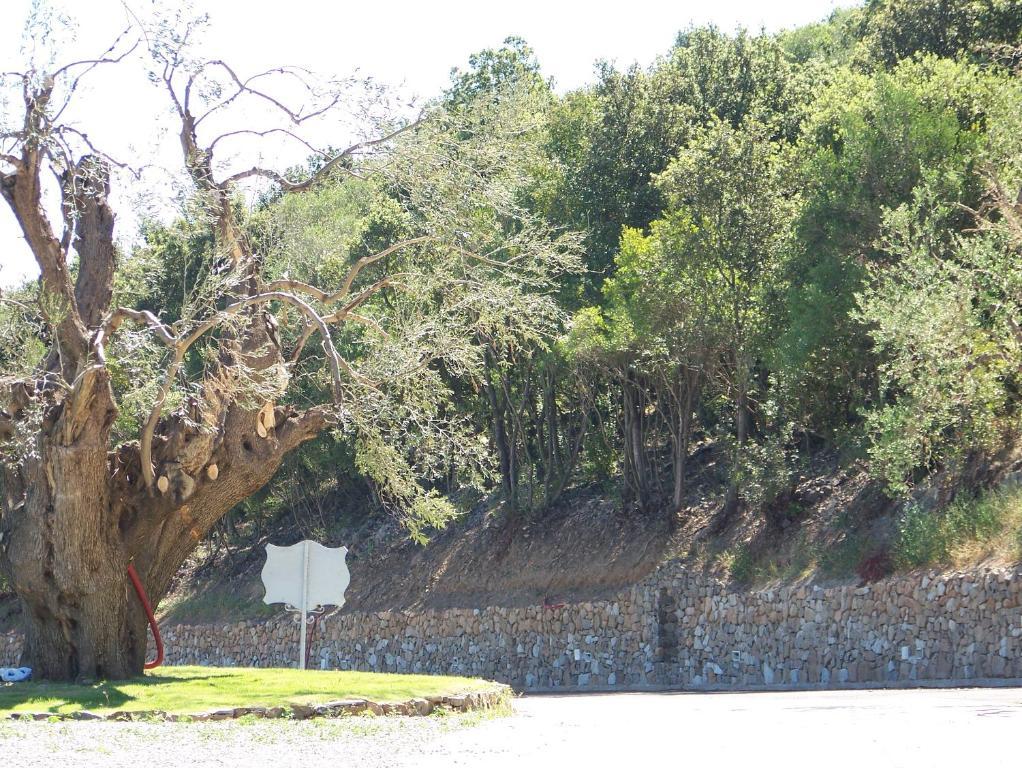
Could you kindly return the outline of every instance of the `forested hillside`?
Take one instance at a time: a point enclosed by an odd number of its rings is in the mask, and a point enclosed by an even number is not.
[[[591,86],[562,94],[524,40],[512,38],[453,70],[450,88],[433,103],[448,119],[433,139],[446,149],[395,154],[396,173],[370,179],[340,172],[296,200],[267,192],[253,208],[238,199],[237,214],[272,278],[307,280],[341,278],[358,263],[360,285],[377,286],[353,307],[358,319],[334,338],[351,375],[375,381],[416,355],[412,346],[385,354],[394,322],[448,351],[428,361],[432,376],[391,385],[368,412],[287,457],[271,483],[218,522],[192,567],[253,564],[248,554],[270,540],[343,537],[366,560],[387,536],[454,543],[471,526],[493,528],[483,550],[521,548],[530,528],[577,539],[581,528],[641,543],[628,558],[698,555],[744,579],[765,573],[775,545],[792,561],[815,524],[832,573],[873,577],[897,568],[948,560],[964,542],[997,541],[1001,555],[1017,554],[1021,501],[1013,491],[1022,417],[1022,5],[1013,0],[871,0],[810,26],[773,35],[705,28],[684,29],[648,70],[599,63]],[[442,333],[395,299],[407,255],[386,250],[457,208],[464,184],[481,183],[458,171],[462,155],[500,181],[499,195],[528,216],[507,218],[499,206],[459,212],[494,234],[488,247],[522,268],[521,291],[496,281],[472,300],[471,345]],[[213,288],[221,260],[207,219],[185,213],[174,224],[146,223],[144,246],[122,257],[116,300],[173,322]],[[164,352],[139,342],[117,352],[124,439],[133,439],[131,420],[152,408]],[[41,327],[27,286],[0,305],[4,370],[33,365]],[[331,388],[322,348],[301,343],[294,366],[308,374],[285,396],[300,405]],[[416,295],[420,312],[453,284],[439,280]],[[558,245],[540,259],[533,252],[539,235]],[[287,346],[303,332],[299,325],[278,329]],[[592,524],[562,524],[583,506]],[[563,568],[582,567],[588,556],[580,550]]]

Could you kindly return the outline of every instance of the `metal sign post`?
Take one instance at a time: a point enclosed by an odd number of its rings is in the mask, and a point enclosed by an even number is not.
[[[299,619],[300,623],[300,644],[299,669],[306,669],[307,647],[308,601],[309,557],[309,542],[306,540],[301,543],[303,554],[303,569],[301,610]]]
[[[266,591],[264,602],[268,604],[283,603],[286,610],[297,613],[296,619],[300,624],[299,668],[305,670],[310,612],[315,616],[331,605],[341,607],[344,603],[344,594],[350,582],[350,575],[345,562],[347,547],[329,548],[309,539],[291,546],[281,547],[270,544],[266,545],[267,559],[262,571],[262,580]]]

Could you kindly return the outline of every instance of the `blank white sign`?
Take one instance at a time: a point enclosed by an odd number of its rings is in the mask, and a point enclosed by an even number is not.
[[[345,560],[347,547],[329,548],[309,539],[290,546],[283,547],[270,544],[266,545],[267,559],[262,571],[262,580],[266,591],[264,602],[268,604],[283,603],[299,609],[303,607],[303,581],[305,577],[305,549],[308,548],[308,578],[305,608],[310,611],[323,606],[343,606],[345,592],[350,582],[350,576]]]

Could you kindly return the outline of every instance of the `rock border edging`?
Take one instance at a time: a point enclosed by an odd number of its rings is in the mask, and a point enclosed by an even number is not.
[[[264,719],[284,719],[303,720],[315,718],[335,718],[366,715],[379,716],[426,716],[440,710],[464,713],[472,711],[489,710],[509,703],[514,695],[510,685],[496,684],[493,689],[452,695],[437,695],[415,698],[402,702],[377,702],[366,699],[342,699],[315,705],[290,704],[286,706],[224,708],[192,714],[168,713],[160,710],[116,711],[105,715],[85,710],[68,713],[26,712],[13,712],[7,717],[11,720],[49,721],[178,722],[199,722],[233,720],[248,716]]]

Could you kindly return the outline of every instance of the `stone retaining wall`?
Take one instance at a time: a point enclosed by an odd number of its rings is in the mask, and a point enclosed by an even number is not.
[[[654,669],[657,683],[698,687],[707,685],[742,686],[807,683],[828,686],[855,683],[1022,677],[1022,573],[984,571],[959,574],[915,574],[892,578],[863,587],[849,586],[829,588],[806,586],[736,593],[682,574],[667,579],[660,587],[660,600],[675,599],[668,621],[658,625],[662,655]]]
[[[1022,677],[1022,571],[983,571],[954,574],[917,573],[895,577],[867,586],[801,586],[739,592],[670,564],[613,600],[570,604],[559,607],[494,607],[437,611],[365,613],[343,612],[323,618],[311,639],[311,666],[319,668],[470,675],[506,682],[520,689],[654,686],[721,687],[811,683],[833,688],[852,683]],[[297,654],[298,626],[286,617],[267,621],[163,628],[168,664],[294,666]],[[17,636],[0,637],[0,664],[16,662]]]
[[[528,607],[517,608],[499,607],[418,612],[344,613],[324,619],[317,627],[311,642],[311,667],[398,672],[467,675],[505,682],[524,688],[587,685],[636,685],[650,683],[657,631],[651,618],[652,602],[639,588],[619,601],[573,604],[558,608]],[[180,626],[168,628],[163,637],[172,662],[224,665],[292,666],[297,658],[298,626],[286,617],[279,620],[216,626]]]

